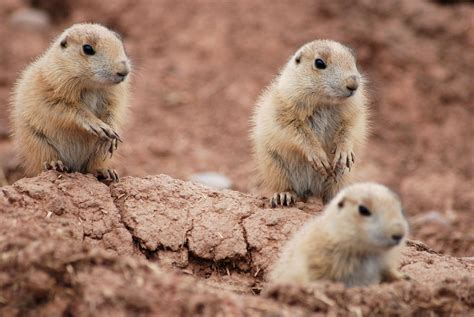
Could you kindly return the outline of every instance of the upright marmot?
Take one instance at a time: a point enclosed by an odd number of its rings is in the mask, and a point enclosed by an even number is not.
[[[328,202],[346,182],[346,169],[350,171],[356,155],[367,136],[367,104],[363,79],[357,69],[354,55],[351,50],[339,43],[327,40],[317,40],[304,45],[288,62],[279,75],[258,100],[254,117],[254,127],[251,135],[254,145],[254,152],[260,180],[264,186],[275,192],[271,200],[272,206],[281,205],[290,205],[297,198],[305,199],[310,196],[321,196],[324,203]]]
[[[402,205],[397,195],[384,186],[372,183],[358,183],[345,188],[331,201],[322,214],[315,217],[302,227],[286,245],[269,275],[269,282],[290,282],[303,283],[323,279],[341,282],[348,286],[364,286],[385,281],[390,281],[408,277],[398,271],[401,249],[404,245],[408,229],[408,225],[402,210]]]
[[[118,34],[98,24],[76,24],[63,32],[43,55],[25,69],[16,86],[14,92],[12,110],[13,133],[17,148],[28,175],[38,174],[44,169],[52,169],[71,172],[94,173],[97,177],[112,180],[119,179],[116,171],[108,167],[108,160],[113,154],[121,140],[117,132],[121,124],[127,106],[128,84],[126,79],[130,71],[130,64],[121,40]]]

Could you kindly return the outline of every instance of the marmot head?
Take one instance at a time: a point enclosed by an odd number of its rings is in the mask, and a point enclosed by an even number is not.
[[[338,42],[327,40],[317,40],[306,44],[299,49],[292,57],[284,69],[281,74],[279,88],[283,90],[288,97],[304,98],[331,103],[339,103],[343,100],[357,94],[362,83],[362,78],[357,68],[355,57],[353,51]]]
[[[57,78],[60,80],[77,80],[87,85],[89,82],[92,86],[103,85],[112,85],[121,83],[126,79],[131,67],[123,46],[120,36],[116,33],[98,24],[75,24],[63,32],[53,45],[53,52],[55,61],[56,71],[59,77],[66,73],[69,78]]]
[[[330,203],[327,209],[327,217],[331,218],[332,229],[338,237],[346,240],[356,250],[372,250],[375,252],[386,250],[403,243],[408,233],[408,225],[402,207],[400,200],[396,194],[386,187],[382,185],[373,183],[357,183],[346,188],[339,193]]]

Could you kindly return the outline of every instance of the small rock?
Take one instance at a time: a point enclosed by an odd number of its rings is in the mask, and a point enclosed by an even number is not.
[[[191,181],[199,183],[212,188],[219,189],[229,189],[232,187],[232,183],[230,179],[223,175],[219,173],[215,172],[204,172],[202,173],[198,173],[191,175],[190,179]]]
[[[42,29],[47,28],[50,24],[50,19],[49,15],[45,12],[41,10],[29,8],[24,8],[16,11],[11,15],[10,19],[10,23],[15,26],[28,28],[35,29]]]
[[[429,223],[435,223],[440,224],[444,226],[448,227],[452,224],[450,222],[444,215],[437,211],[431,211],[426,213],[418,215],[413,218],[411,222],[414,225],[423,225]]]
[[[168,93],[165,95],[165,101],[167,106],[178,106],[190,103],[190,98],[187,94],[177,91],[173,91]]]
[[[474,257],[460,257],[461,260],[463,260],[471,262],[474,264]]]

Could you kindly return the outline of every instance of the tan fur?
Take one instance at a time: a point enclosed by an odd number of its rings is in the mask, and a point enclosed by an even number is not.
[[[405,244],[405,239],[408,233],[408,225],[402,211],[402,206],[397,196],[384,186],[372,183],[357,183],[342,190],[330,203],[321,215],[317,216],[302,227],[286,245],[269,275],[269,282],[295,282],[304,283],[322,279],[341,282],[348,286],[364,286],[385,281],[391,281],[406,277],[398,271],[401,250]],[[361,215],[359,211],[360,204],[371,210],[371,216]],[[403,236],[398,245],[393,238],[394,235]]]
[[[253,120],[254,126],[251,135],[254,146],[254,154],[257,165],[259,179],[265,187],[277,193],[288,192],[304,199],[310,196],[321,196],[325,202],[329,201],[347,181],[347,170],[352,166],[354,154],[359,154],[367,136],[367,100],[365,94],[364,81],[357,69],[355,59],[351,51],[340,43],[326,40],[318,40],[309,43],[300,48],[284,67],[281,73],[259,98]],[[353,95],[348,97],[349,91],[346,87],[355,78],[360,85]],[[327,69],[317,69],[314,65],[314,61],[320,57],[327,65]]]
[[[14,139],[28,175],[33,175],[41,172],[45,163],[61,161],[68,170],[80,172],[99,172],[107,168],[109,158],[116,148],[119,138],[116,131],[121,125],[126,111],[128,91],[128,81],[120,77],[118,73],[127,74],[130,70],[130,64],[124,50],[123,45],[117,34],[98,24],[76,24],[63,32],[43,55],[27,67],[18,81],[14,91],[12,106],[12,118]],[[92,56],[86,55],[81,48],[85,44],[91,45],[96,53]]]

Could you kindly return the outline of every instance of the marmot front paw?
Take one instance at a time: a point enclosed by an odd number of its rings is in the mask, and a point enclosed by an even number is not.
[[[355,161],[355,156],[352,149],[352,146],[348,144],[341,145],[337,145],[333,151],[334,157],[332,164],[332,168],[335,172],[338,175],[343,173],[346,167],[350,170]]]
[[[97,152],[102,153],[106,156],[110,153],[110,158],[112,157],[114,152],[117,150],[119,141],[117,138],[113,139],[99,140],[97,144]]]
[[[101,139],[108,140],[113,140],[115,139],[122,143],[122,141],[120,137],[110,126],[103,122],[98,122],[96,123],[90,123],[85,125],[86,130],[95,135]]]
[[[332,175],[334,174],[326,154],[323,150],[318,152],[312,153],[307,156],[307,160],[316,171],[326,176]]]

